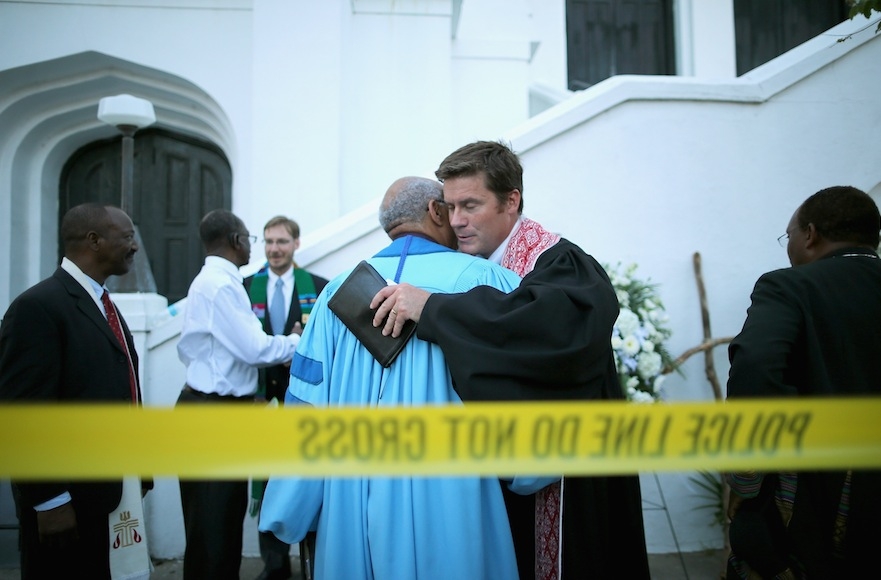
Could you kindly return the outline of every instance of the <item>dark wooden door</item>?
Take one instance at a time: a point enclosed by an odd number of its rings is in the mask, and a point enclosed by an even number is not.
[[[612,76],[620,74],[651,74],[656,75],[675,74],[675,65],[671,0],[567,0],[566,8],[569,88],[573,90],[581,90]]]
[[[737,74],[741,75],[765,63],[847,19],[847,8],[845,0],[734,0],[737,70]]]
[[[231,169],[220,149],[210,144],[159,129],[146,129],[136,134],[134,142],[134,170],[133,221],[138,225],[159,294],[166,296],[171,304],[185,297],[190,283],[198,272],[204,260],[204,254],[198,234],[198,224],[204,214],[213,209],[231,207]],[[121,137],[89,144],[74,153],[65,165],[61,178],[59,216],[78,203],[91,202],[120,205],[121,189]]]

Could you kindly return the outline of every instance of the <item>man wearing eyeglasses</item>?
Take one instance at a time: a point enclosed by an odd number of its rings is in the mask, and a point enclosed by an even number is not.
[[[743,329],[729,346],[728,398],[881,395],[877,358],[881,350],[881,261],[877,253],[881,223],[878,207],[869,195],[851,186],[825,188],[810,197],[795,211],[780,242],[786,247],[791,267],[763,274],[755,285]],[[881,471],[851,471],[780,473],[741,472],[732,474],[728,516],[732,519],[729,532],[732,551],[727,578],[854,578],[865,574],[863,570],[877,569],[878,522],[881,518]],[[841,429],[847,429],[847,418],[842,416]]]
[[[218,209],[206,214],[200,223],[199,234],[207,254],[203,267],[189,288],[178,348],[179,359],[186,365],[186,382],[177,404],[253,404],[257,390],[258,367],[282,364],[292,359],[299,338],[297,334],[266,335],[259,320],[254,316],[239,268],[249,263],[252,243],[256,241],[239,218],[227,210]],[[186,539],[184,578],[238,579],[241,562],[243,522],[248,504],[248,481],[203,481],[181,480],[180,488]]]
[[[258,272],[243,281],[248,292],[253,312],[261,322],[267,335],[301,333],[307,322],[317,297],[329,281],[298,267],[293,257],[300,244],[300,229],[298,223],[286,216],[278,215],[269,220],[263,229],[266,263]],[[292,577],[290,563],[290,546],[269,533],[259,533],[259,548],[265,567],[256,580],[283,580]],[[257,399],[284,401],[290,377],[290,364],[280,364],[259,369]],[[251,494],[252,498],[251,515],[256,516],[262,499],[265,482],[253,481]],[[314,534],[310,534],[301,545],[301,562],[307,559],[311,560],[310,554],[314,551]],[[273,445],[278,443],[271,441],[257,441],[258,444]]]

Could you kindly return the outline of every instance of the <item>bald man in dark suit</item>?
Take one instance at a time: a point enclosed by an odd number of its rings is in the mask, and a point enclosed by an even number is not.
[[[106,278],[128,272],[138,248],[131,219],[119,208],[86,203],[69,210],[62,219],[61,232],[65,256],[54,274],[22,293],[10,304],[0,327],[0,401],[7,403],[84,403],[105,402],[137,404],[140,399],[135,346],[126,323],[107,297],[102,300]],[[118,506],[122,491],[122,480],[93,482],[81,481],[12,482],[17,514],[20,524],[21,578],[62,578],[75,574],[92,579],[110,578],[108,514]],[[116,316],[121,326],[124,344],[119,341],[110,326]],[[65,427],[72,430],[79,428],[75,422]]]

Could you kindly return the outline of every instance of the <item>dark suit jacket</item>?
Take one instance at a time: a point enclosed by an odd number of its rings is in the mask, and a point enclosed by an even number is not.
[[[59,267],[52,276],[30,288],[13,301],[0,324],[0,402],[111,402],[131,404],[128,363],[126,355],[98,307],[83,287],[67,272]],[[77,510],[88,509],[109,513],[119,504],[122,486],[121,481],[92,482],[62,481],[31,483],[18,481],[13,483],[19,510],[33,507],[66,491],[70,492]],[[136,369],[138,362],[132,337],[124,319],[119,316]],[[76,423],[67,427],[76,430]]]
[[[881,371],[878,364],[881,346],[881,261],[874,252],[861,248],[846,248],[812,263],[766,273],[756,283],[744,328],[728,347],[731,364],[728,385],[728,397],[844,396],[881,394]],[[794,508],[787,534],[794,543],[793,552],[806,568],[810,577],[845,577],[876,563],[877,525],[881,518],[881,471],[853,472],[843,561],[832,558],[830,544],[844,479],[844,472],[823,472],[799,473]],[[847,417],[841,417],[841,429],[847,429]]]
[[[290,365],[276,365],[261,369],[261,379],[265,385],[266,392],[265,399],[270,400],[274,397],[283,403],[290,376]],[[292,297],[288,316],[283,331],[284,335],[292,332],[295,322],[301,322],[302,314],[296,286]],[[320,294],[329,281],[314,274],[309,273],[315,286],[316,294]],[[274,334],[269,317],[268,312],[263,321],[264,331],[268,334]],[[249,291],[253,279],[253,275],[244,279],[245,291]]]
[[[761,396],[881,394],[881,377],[877,360],[881,350],[881,262],[873,252],[858,248],[843,249],[814,262],[765,274],[756,283],[744,328],[728,347],[731,364],[727,393],[731,397]]]

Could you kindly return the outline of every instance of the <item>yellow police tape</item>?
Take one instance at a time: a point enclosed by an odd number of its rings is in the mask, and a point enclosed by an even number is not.
[[[0,405],[0,477],[45,479],[113,477],[129,474],[213,478],[296,474],[309,476],[412,475],[616,474],[663,471],[759,469],[881,468],[881,398],[823,399],[798,398],[727,402],[633,404],[614,402],[516,403],[471,403],[466,405],[396,408],[348,408],[314,409],[310,407],[269,408],[255,405],[194,405],[183,408],[134,408],[111,406],[72,406]]]

